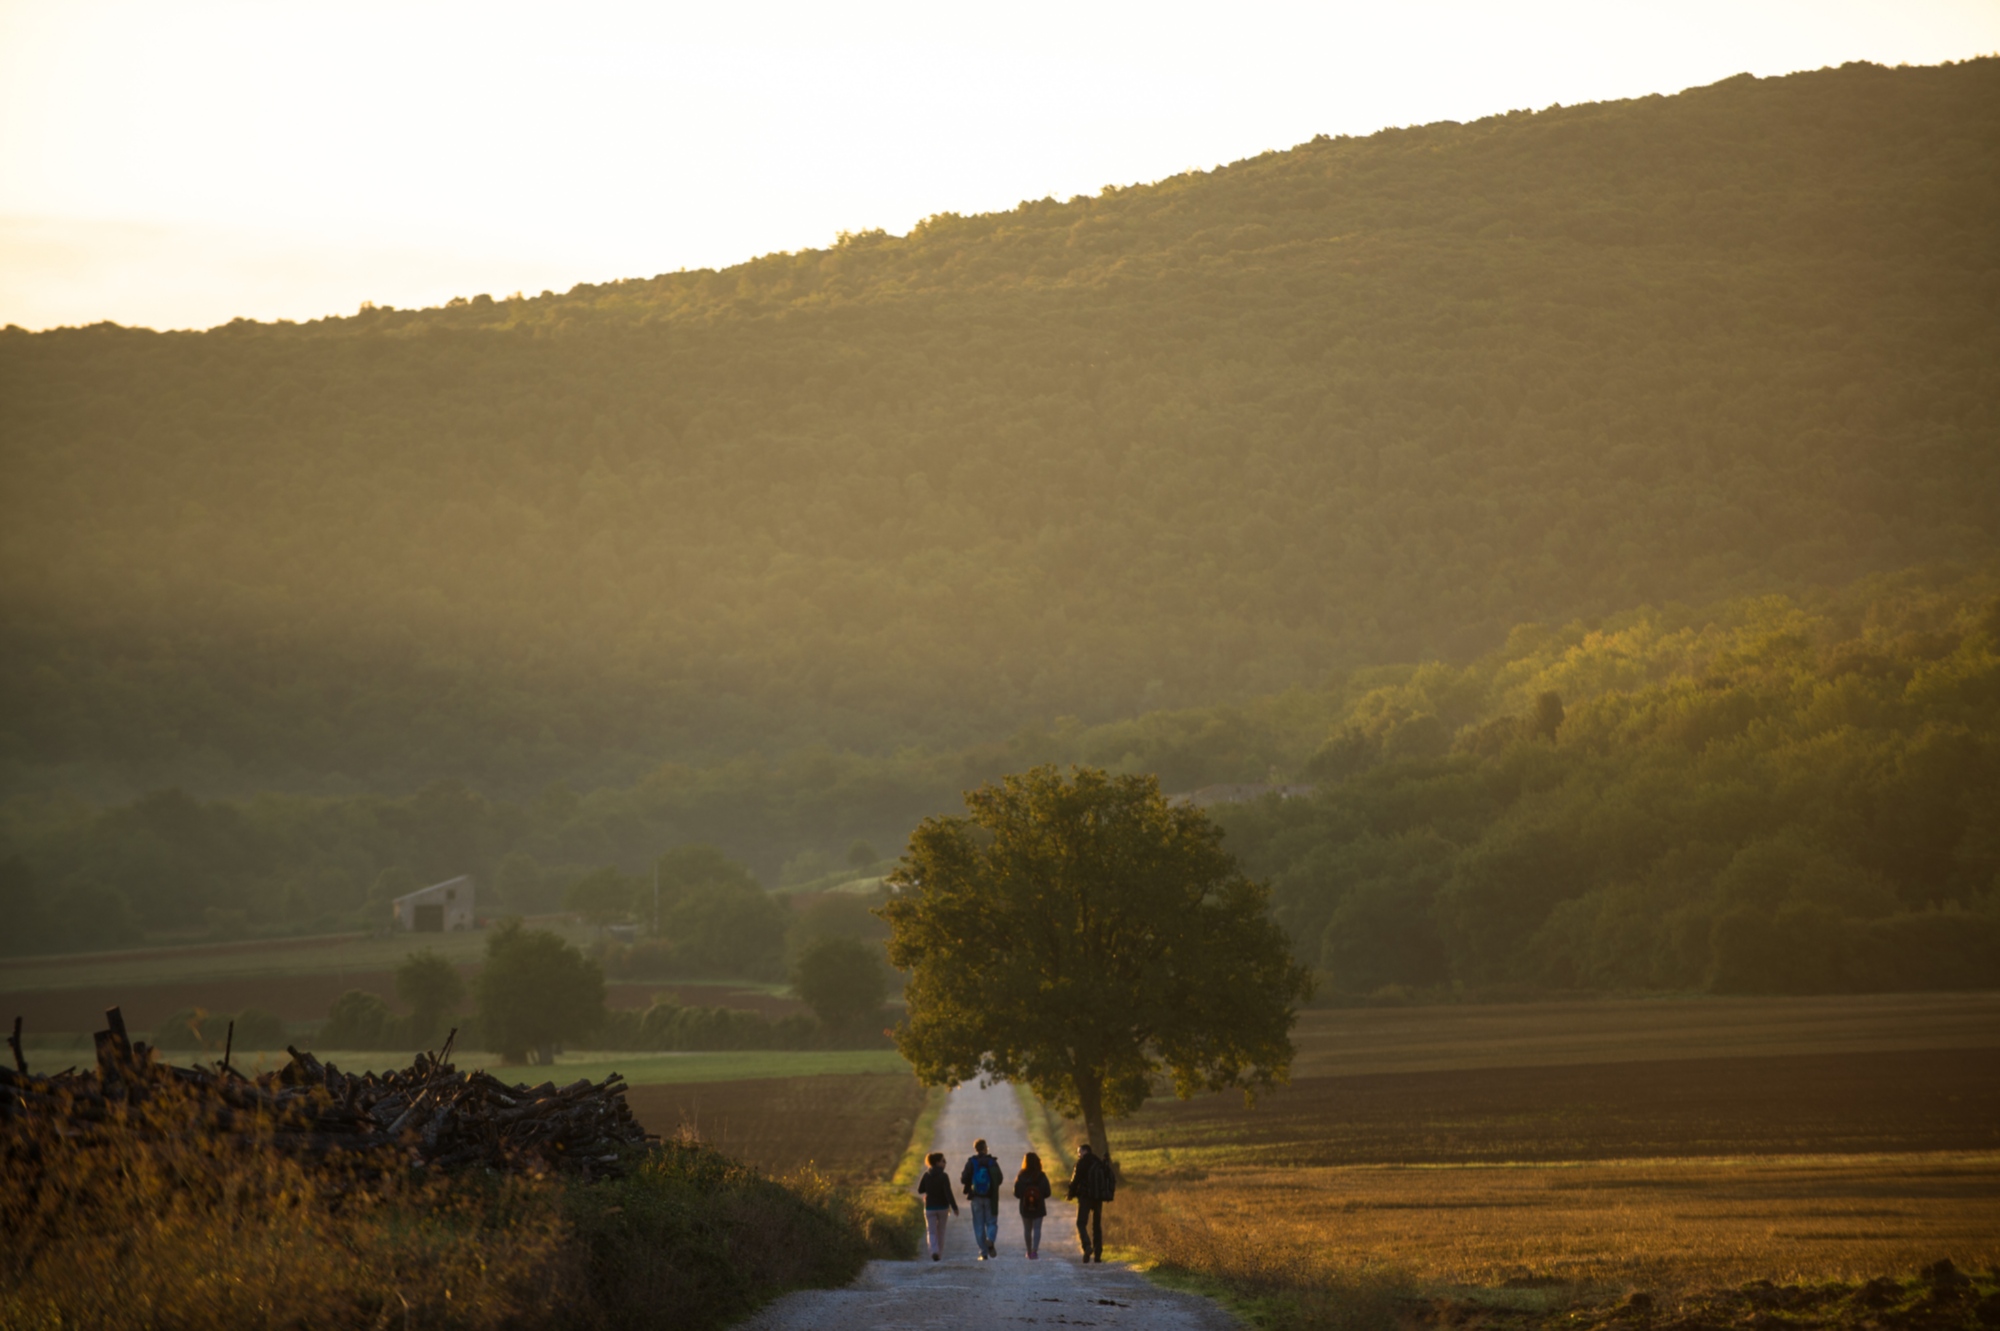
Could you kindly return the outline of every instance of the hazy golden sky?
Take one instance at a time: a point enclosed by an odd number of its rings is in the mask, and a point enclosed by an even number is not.
[[[1328,134],[1680,89],[1746,71],[1767,76],[1855,59],[1928,64],[2000,50],[2000,0],[1812,1],[1598,0],[1594,3],[1087,4],[1069,0],[974,6],[907,3],[308,3],[301,0],[0,0],[0,320],[34,328],[107,319],[163,327],[350,312],[360,301],[409,305],[735,262],[764,252],[826,245],[839,229],[905,228],[928,213],[984,211],[1202,168]]]

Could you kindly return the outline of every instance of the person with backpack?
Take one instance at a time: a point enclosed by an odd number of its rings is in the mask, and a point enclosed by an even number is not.
[[[1087,1142],[1077,1147],[1077,1163],[1066,1189],[1066,1196],[1077,1203],[1077,1226],[1085,1264],[1102,1261],[1102,1205],[1114,1198],[1117,1177],[1107,1157],[1098,1157]]]
[[[940,1152],[933,1152],[927,1158],[928,1169],[917,1184],[916,1193],[924,1199],[927,1238],[933,1262],[940,1260],[948,1215],[957,1213],[958,1208],[945,1167],[947,1158]]]
[[[1013,1186],[1014,1196],[1018,1199],[1027,1256],[1030,1260],[1038,1260],[1039,1241],[1048,1198],[1052,1195],[1052,1186],[1036,1152],[1028,1151]]]
[[[984,1138],[975,1141],[974,1153],[967,1161],[960,1180],[970,1204],[972,1222],[980,1252],[980,1261],[997,1258],[997,1202],[1004,1176],[997,1160],[988,1151],[988,1144]]]

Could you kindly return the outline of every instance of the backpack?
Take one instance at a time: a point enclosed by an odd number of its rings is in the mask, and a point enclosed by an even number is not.
[[[1086,1201],[1107,1202],[1114,1200],[1116,1184],[1116,1175],[1109,1163],[1104,1158],[1091,1155],[1077,1182],[1076,1191],[1079,1198]]]
[[[971,1195],[982,1198],[991,1196],[992,1191],[992,1174],[984,1162],[976,1163],[972,1176]]]

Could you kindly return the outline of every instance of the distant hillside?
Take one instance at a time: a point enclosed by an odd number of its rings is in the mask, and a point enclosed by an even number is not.
[[[937,216],[903,239],[868,233],[820,250],[534,298],[167,335],[111,327],[0,335],[0,781],[111,793],[175,781],[206,790],[406,788],[445,775],[497,793],[630,779],[662,759],[962,744],[1067,714],[1087,722],[1319,683],[1331,669],[1491,650],[1512,623],[1843,582],[1871,571],[1995,552],[2000,456],[2000,59],[1926,69],[1858,66],[1643,99],[1313,142],[1207,173],[984,217]]]
[[[408,885],[471,871],[488,913],[553,911],[584,878],[647,901],[655,857],[676,844],[713,841],[785,888],[823,888],[899,852],[923,815],[961,811],[960,791],[1042,761],[1158,773],[1169,790],[1279,776],[1318,787],[1310,796],[1212,806],[1231,852],[1272,888],[1273,913],[1330,995],[1542,988],[1830,991],[2000,986],[2000,575],[1932,569],[1879,578],[1803,601],[1757,596],[1704,608],[1635,609],[1598,623],[1516,627],[1502,647],[1460,668],[1435,662],[1378,667],[1242,705],[1155,713],[1097,727],[1065,726],[971,749],[662,768],[631,786],[502,802],[442,781],[405,798],[197,800],[171,790],[108,809],[0,807],[0,954],[91,948],[206,930],[214,937],[373,928]],[[713,852],[666,858],[668,890],[717,867]],[[724,918],[739,941],[784,922],[768,911]],[[682,951],[705,917],[674,923],[662,931]]]

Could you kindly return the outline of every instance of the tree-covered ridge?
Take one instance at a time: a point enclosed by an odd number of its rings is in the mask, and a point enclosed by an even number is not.
[[[1490,650],[1514,623],[1841,582],[1870,571],[1991,552],[2000,493],[1995,365],[2000,365],[2000,60],[1924,69],[1847,68],[1651,98],[1311,143],[1211,172],[806,252],[542,298],[167,336],[108,327],[0,337],[2,756],[15,789],[69,780],[90,789],[409,789],[441,776],[520,797],[553,778],[626,783],[669,756],[703,765],[748,751],[946,749],[1062,713],[1093,720],[1313,685],[1330,669]]]
[[[2000,576],[1932,570],[1879,578],[1812,598],[1752,597],[1698,610],[1669,605],[1558,627],[1516,626],[1503,647],[1460,668],[1435,662],[1371,668],[1237,706],[1157,712],[1093,727],[1072,721],[1022,730],[1003,743],[877,756],[820,750],[704,768],[666,765],[636,784],[502,802],[444,781],[407,798],[262,796],[246,802],[200,801],[173,790],[108,810],[15,801],[0,849],[0,945],[10,950],[76,949],[186,928],[327,929],[378,923],[390,895],[470,870],[489,913],[578,907],[599,883],[647,920],[651,865],[663,864],[662,937],[686,944],[678,902],[755,896],[716,851],[659,852],[687,842],[715,842],[781,887],[823,886],[861,868],[876,847],[901,847],[923,816],[949,812],[992,775],[1053,761],[1159,775],[1169,791],[1272,778],[1318,782],[1315,797],[1211,809],[1251,875],[1271,884],[1274,910],[1302,962],[1322,969],[1331,991],[1474,986],[1891,988],[2000,983]]]
[[[1228,810],[1229,845],[1274,882],[1274,903],[1300,952],[1346,991],[1508,983],[1568,987],[1795,991],[1972,987],[2000,984],[2000,599],[1989,578],[1945,588],[1910,579],[1811,610],[1777,597],[1735,603],[1713,618],[1648,611],[1590,631],[1516,631],[1506,651],[1465,671],[1424,667],[1360,700],[1310,764],[1333,775],[1312,799]]]

